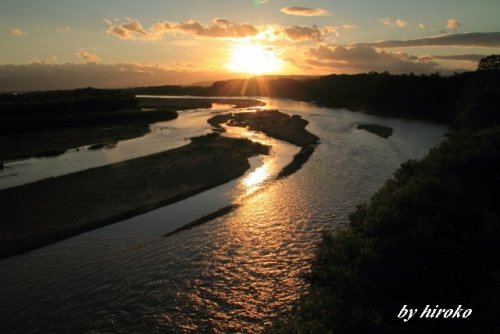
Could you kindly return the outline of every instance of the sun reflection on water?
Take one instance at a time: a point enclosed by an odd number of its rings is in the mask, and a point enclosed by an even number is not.
[[[237,201],[238,203],[250,195],[261,189],[275,179],[283,168],[292,161],[293,156],[300,150],[297,146],[274,139],[260,132],[252,131],[244,127],[230,126],[222,124],[225,130],[223,134],[225,136],[239,138],[244,138],[271,147],[269,154],[265,156],[260,156],[261,165],[250,172],[241,180],[239,186],[242,192],[242,196]]]
[[[249,174],[242,180],[242,184],[246,187],[246,193],[247,195],[252,193],[259,188],[264,182],[270,178],[270,174],[268,168],[269,168],[268,163],[264,162],[264,165],[259,167]]]

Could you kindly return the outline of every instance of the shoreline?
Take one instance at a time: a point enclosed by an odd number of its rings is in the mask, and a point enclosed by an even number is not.
[[[37,248],[81,233],[135,216],[178,201],[229,181],[242,175],[250,166],[248,158],[255,155],[268,153],[269,147],[243,139],[227,138],[215,134],[194,138],[191,143],[179,148],[106,166],[91,169],[0,191],[0,201],[5,208],[0,214],[0,241],[0,258],[6,257]]]
[[[0,200],[7,208],[0,213],[0,221],[10,223],[0,225],[0,259],[41,247],[85,232],[130,218],[176,202],[240,177],[250,166],[247,158],[260,154],[268,154],[269,147],[245,139],[222,137],[217,132],[200,137],[194,137],[189,145],[151,155],[61,176],[11,188],[0,190]],[[295,172],[307,161],[314,151],[318,138],[304,129],[308,122],[297,116],[293,116],[274,110],[213,116],[208,122],[216,127],[213,119],[226,122],[231,117],[230,126],[245,126],[251,129],[302,147],[289,164],[277,175],[278,180]],[[233,210],[238,206],[230,205],[207,215],[166,235],[170,235],[206,222]]]
[[[314,152],[319,140],[318,137],[308,132],[305,128],[309,122],[296,115],[290,116],[277,110],[266,110],[255,112],[245,112],[234,114],[226,114],[214,116],[207,121],[212,125],[215,132],[226,132],[220,124],[225,123],[230,126],[248,127],[252,130],[258,129],[270,136],[301,147],[301,150],[295,154],[291,162],[282,168],[276,177],[276,181],[285,178],[299,170],[309,159]],[[212,220],[228,214],[237,209],[241,205],[233,203],[229,205],[212,212],[174,230],[163,235],[163,237],[168,237],[178,233],[206,223]],[[290,124],[290,120],[294,123],[293,131],[278,138],[269,134],[279,132],[279,128]],[[276,130],[265,132],[261,129],[268,129],[272,127]],[[294,137],[299,133],[301,140]],[[276,121],[281,119],[281,125]]]

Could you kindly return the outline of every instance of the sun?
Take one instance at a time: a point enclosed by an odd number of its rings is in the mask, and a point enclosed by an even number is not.
[[[257,44],[253,43],[251,44],[242,44],[234,45],[232,49],[229,61],[226,65],[226,68],[233,72],[256,74],[257,75],[277,72],[283,68],[283,61],[278,56],[275,51],[270,48]]]

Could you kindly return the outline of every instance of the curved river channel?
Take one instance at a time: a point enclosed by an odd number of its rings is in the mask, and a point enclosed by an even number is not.
[[[23,254],[0,260],[0,333],[192,333],[260,332],[276,318],[288,311],[306,286],[302,276],[307,270],[317,242],[324,231],[333,231],[346,225],[349,213],[373,194],[405,160],[422,157],[443,139],[446,128],[424,122],[381,117],[343,110],[323,108],[311,104],[288,100],[263,98],[267,108],[275,108],[290,114],[297,114],[309,121],[308,130],[320,137],[320,143],[307,163],[297,172],[281,180],[273,180],[299,149],[295,146],[241,129],[231,129],[227,135],[246,137],[273,145],[272,154],[268,157],[251,158],[251,169],[240,178],[172,205]],[[113,149],[90,152],[84,150],[69,152],[57,158],[31,159],[8,163],[0,176],[0,184],[3,188],[148,154],[185,144],[188,137],[212,131],[206,121],[211,114],[228,111],[226,106],[216,106],[211,110],[185,111],[175,121],[153,124],[151,133],[141,138],[121,142]],[[163,235],[202,216],[235,202],[241,204],[236,210],[202,225],[165,237]],[[385,125],[394,128],[393,136],[385,139],[355,127],[361,123]]]

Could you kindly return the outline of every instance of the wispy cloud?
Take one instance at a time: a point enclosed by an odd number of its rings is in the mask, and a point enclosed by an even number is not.
[[[456,31],[461,24],[460,23],[457,19],[452,18],[447,21],[447,27],[449,30]]]
[[[396,25],[400,28],[406,27],[407,26],[407,22],[401,19],[397,19],[396,21]]]
[[[33,58],[27,63],[31,65],[37,64],[35,65],[46,65],[55,64],[58,62],[58,58],[55,56],[51,56],[53,57],[49,57],[47,60],[43,60],[38,58]]]
[[[487,56],[486,55],[476,54],[464,54],[460,55],[436,55],[430,56],[430,58],[440,60],[452,60],[465,61],[477,63],[483,58]]]
[[[345,29],[349,29],[349,30],[353,29],[357,29],[358,28],[357,25],[351,24],[343,24],[341,27]]]
[[[65,33],[66,32],[71,32],[71,28],[68,26],[64,26],[66,27],[58,27],[57,30],[59,32]]]
[[[19,28],[12,28],[14,29],[10,29],[12,30],[10,31],[12,35],[17,36],[25,36],[30,35],[26,32],[25,32]]]
[[[361,44],[367,44],[379,48],[415,47],[422,46],[460,46],[465,47],[469,46],[484,47],[500,47],[500,32],[477,32],[475,33],[467,33],[443,35],[417,39],[403,40],[393,40],[371,43],[358,43]]]
[[[86,51],[84,50],[80,50],[75,53],[76,56],[87,61],[91,63],[100,63],[101,59],[95,53]]]
[[[323,9],[317,8],[300,7],[294,6],[290,6],[292,7],[285,7],[281,9],[281,12],[288,15],[305,16],[311,17],[312,16],[325,16],[330,15],[329,12]]]
[[[407,73],[411,72],[418,73],[432,73],[438,68],[438,64],[432,61],[420,58],[404,53],[392,53],[381,50],[377,50],[369,45],[355,45],[353,46],[322,46],[310,49],[307,53],[308,59],[306,60],[309,65],[326,69],[330,71],[346,73],[359,73],[373,71],[388,71],[392,73]]]
[[[379,22],[386,26],[393,27],[403,28],[407,26],[407,22],[404,20],[399,18],[395,20],[391,18],[386,17],[386,18],[379,19]]]

